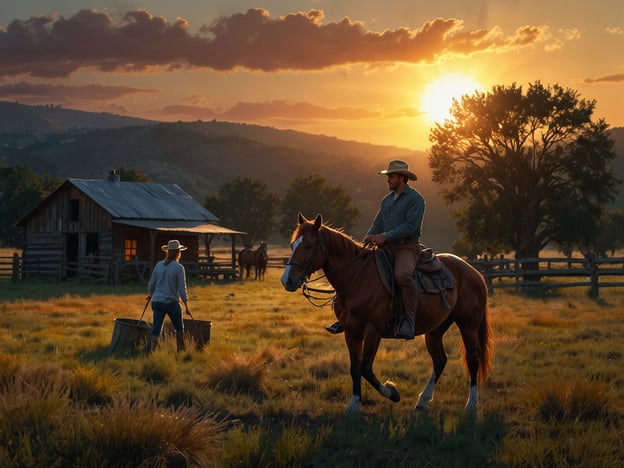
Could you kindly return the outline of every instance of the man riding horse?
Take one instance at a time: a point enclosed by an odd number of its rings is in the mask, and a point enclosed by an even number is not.
[[[381,206],[374,219],[363,241],[366,244],[385,246],[389,249],[395,259],[394,274],[396,282],[400,289],[403,305],[403,311],[396,337],[406,339],[413,339],[415,335],[414,322],[418,304],[419,295],[416,282],[413,275],[418,262],[421,250],[419,241],[425,209],[425,199],[418,191],[409,185],[409,180],[417,181],[417,176],[410,171],[407,163],[400,160],[391,160],[387,169],[379,171],[377,175],[386,175],[389,192],[381,201]],[[340,321],[326,327],[330,333],[339,333],[343,331]]]

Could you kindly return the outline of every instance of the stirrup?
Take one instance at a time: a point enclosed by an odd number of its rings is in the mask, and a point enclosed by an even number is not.
[[[341,326],[340,322],[336,322],[332,324],[325,327],[325,328],[329,333],[334,334],[338,334],[344,331],[342,326]]]
[[[401,328],[403,328],[404,323],[407,322],[409,326],[409,320],[404,318],[401,322],[395,334],[396,338],[408,340],[413,340],[415,337],[415,324],[413,324],[409,333],[401,333]]]

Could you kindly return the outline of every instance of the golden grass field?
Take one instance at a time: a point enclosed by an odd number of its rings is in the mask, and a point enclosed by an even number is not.
[[[476,420],[466,419],[462,411],[469,387],[460,362],[459,334],[453,327],[444,340],[450,358],[426,416],[412,410],[432,367],[421,336],[411,342],[383,340],[374,367],[379,380],[393,380],[401,393],[401,402],[391,403],[363,382],[364,409],[355,423],[343,414],[351,394],[347,352],[342,336],[329,335],[323,327],[334,320],[331,307],[315,307],[299,293],[286,293],[278,281],[282,270],[272,267],[263,281],[213,282],[189,279],[190,308],[195,319],[212,321],[211,343],[199,352],[190,343],[186,351],[176,354],[174,340],[165,340],[152,356],[136,351],[120,355],[109,351],[115,318],[139,318],[145,304],[145,285],[128,283],[119,287],[62,282],[1,282],[0,287],[0,379],[2,391],[0,462],[42,465],[61,455],[67,466],[76,466],[90,452],[104,466],[108,454],[138,444],[134,419],[143,418],[149,441],[157,434],[164,442],[176,437],[150,416],[159,412],[173,421],[183,416],[194,422],[184,429],[193,443],[178,442],[189,466],[620,466],[624,461],[624,289],[602,289],[600,299],[590,299],[585,288],[573,288],[544,297],[496,291],[489,299],[491,325],[494,333],[494,368],[488,380],[480,389],[480,404]],[[170,453],[160,458],[141,452],[128,460],[181,466]],[[93,430],[109,420],[125,429],[104,436]],[[71,434],[56,422],[59,415],[85,429]],[[40,459],[21,448],[25,443],[44,452]],[[25,410],[34,404],[40,409],[37,415]]]

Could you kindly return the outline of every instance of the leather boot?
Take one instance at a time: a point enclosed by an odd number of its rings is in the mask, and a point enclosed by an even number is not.
[[[176,332],[176,336],[177,352],[180,352],[185,350],[184,336],[184,332]]]
[[[325,327],[325,329],[329,332],[333,334],[338,334],[343,332],[344,331],[340,323],[338,321],[334,323]]]
[[[409,286],[401,286],[401,291],[403,303],[403,313],[397,329],[396,336],[398,338],[409,340],[414,339],[415,333],[415,318],[418,305],[419,296],[415,285],[411,285]]]
[[[150,334],[147,338],[145,350],[146,353],[151,353],[157,349],[158,345],[159,337],[151,335]]]

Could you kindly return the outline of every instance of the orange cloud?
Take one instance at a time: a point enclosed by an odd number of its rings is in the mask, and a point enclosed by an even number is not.
[[[346,17],[338,22],[323,23],[323,11],[316,10],[294,13],[272,19],[265,9],[250,9],[246,12],[219,18],[210,25],[202,26],[197,34],[190,34],[187,20],[178,18],[172,23],[145,10],[130,11],[116,21],[104,12],[85,9],[68,18],[52,16],[39,16],[24,20],[15,19],[6,29],[0,29],[0,75],[13,76],[24,74],[39,77],[66,77],[79,70],[94,69],[102,72],[125,71],[142,71],[152,67],[178,68],[183,67],[228,71],[239,67],[268,72],[282,70],[315,70],[352,63],[402,62],[431,63],[447,55],[465,55],[524,47],[546,39],[548,35],[547,28],[540,26],[526,26],[506,37],[499,28],[462,32],[462,20],[437,18],[426,23],[419,29],[401,28],[379,32],[367,31],[363,24]]]
[[[619,74],[606,75],[601,77],[595,78],[587,78],[583,81],[588,84],[597,83],[615,83],[624,82],[624,73],[617,73]]]

